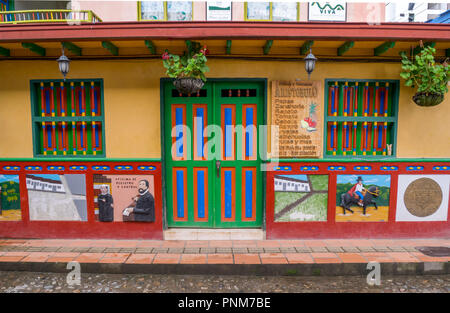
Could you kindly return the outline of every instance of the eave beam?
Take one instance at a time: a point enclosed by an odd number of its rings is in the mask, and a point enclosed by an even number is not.
[[[348,50],[354,46],[354,41],[348,41],[346,42],[338,48],[337,52],[338,56],[341,56],[345,54]]]
[[[112,43],[108,41],[102,41],[102,44],[103,48],[107,49],[111,54],[117,56],[118,54],[118,47],[116,46]]]
[[[11,56],[10,55],[10,50],[6,48],[2,47],[0,47],[0,55],[7,57]]]
[[[314,42],[313,40],[308,40],[310,41],[305,41],[303,45],[301,46],[300,51],[300,55],[306,55],[311,48],[313,46]]]
[[[68,50],[74,54],[80,56],[82,55],[82,49],[76,45],[71,42],[62,42],[62,47]]]
[[[375,48],[374,49],[374,56],[379,56],[384,53],[388,50],[393,48],[395,46],[395,42],[393,41],[391,42],[386,42]]]
[[[231,40],[227,40],[226,45],[226,54],[229,55],[231,54],[231,50],[232,42]]]
[[[155,55],[156,53],[156,47],[152,41],[150,40],[145,40],[145,44],[149,50],[151,54]]]
[[[267,40],[263,48],[263,54],[266,55],[269,53],[271,48],[273,44],[273,40]]]
[[[26,49],[28,49],[33,52],[41,56],[45,56],[46,54],[46,49],[33,43],[25,42],[23,44],[22,42],[22,47]]]

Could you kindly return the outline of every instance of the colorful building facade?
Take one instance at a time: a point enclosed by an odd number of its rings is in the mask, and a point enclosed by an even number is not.
[[[449,203],[450,181],[450,133],[447,126],[450,116],[449,97],[436,107],[419,107],[411,99],[415,90],[404,86],[400,76],[400,51],[420,51],[420,41],[436,47],[438,60],[444,60],[450,50],[450,27],[443,24],[379,24],[335,22],[231,21],[164,21],[104,22],[101,12],[94,11],[99,21],[71,25],[66,23],[5,23],[0,26],[0,119],[1,237],[54,238],[142,238],[164,239],[166,231],[181,229],[259,230],[265,238],[335,238],[446,237],[450,236]],[[161,57],[165,50],[181,55],[195,41],[209,48],[207,82],[197,94],[181,94],[166,76]],[[63,47],[71,62],[67,79],[63,80],[56,61]],[[348,196],[360,180],[366,191],[361,202],[352,203]],[[317,58],[315,69],[308,78],[304,58],[311,50]],[[13,19],[20,20],[20,12]]]

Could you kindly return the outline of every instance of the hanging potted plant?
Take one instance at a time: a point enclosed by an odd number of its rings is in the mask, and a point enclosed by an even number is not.
[[[421,41],[422,51],[411,61],[407,56],[405,52],[401,52],[402,60],[402,71],[400,75],[405,81],[405,85],[414,88],[417,86],[417,92],[412,98],[415,103],[420,106],[435,106],[443,101],[445,93],[447,93],[448,89],[447,85],[449,80],[449,67],[446,61],[442,64],[436,63],[434,57],[436,51],[432,46],[424,47]]]
[[[188,50],[181,56],[171,54],[166,50],[162,57],[164,67],[167,69],[166,74],[170,77],[175,79],[173,83],[176,89],[183,94],[190,94],[197,93],[203,86],[206,81],[205,73],[209,71],[209,69],[206,65],[207,60],[206,55],[208,51],[205,45],[201,50],[200,48],[200,44],[195,42],[187,42]]]

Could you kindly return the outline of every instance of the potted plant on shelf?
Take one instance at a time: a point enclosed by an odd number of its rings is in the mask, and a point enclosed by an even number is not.
[[[197,93],[203,86],[206,81],[205,73],[209,71],[209,69],[206,65],[207,60],[206,55],[208,52],[206,45],[201,48],[200,43],[187,41],[188,50],[181,56],[171,54],[166,50],[162,56],[164,67],[167,69],[166,74],[170,77],[175,79],[173,83],[178,91],[184,94],[190,94]]]
[[[417,92],[412,98],[415,103],[420,106],[435,106],[443,101],[445,93],[447,93],[448,89],[447,85],[449,80],[449,67],[446,61],[442,64],[435,62],[434,55],[436,51],[432,46],[424,47],[421,41],[422,51],[416,55],[413,61],[408,58],[405,52],[401,52],[402,60],[402,71],[400,75],[405,81],[405,85],[414,88],[417,86]]]

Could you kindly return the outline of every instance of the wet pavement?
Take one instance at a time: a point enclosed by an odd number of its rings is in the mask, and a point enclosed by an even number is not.
[[[303,293],[320,292],[335,293],[339,292],[409,293],[450,293],[450,275],[408,276],[381,277],[381,286],[368,286],[365,277],[360,276],[332,277],[305,277],[283,276],[223,276],[201,275],[156,275],[142,274],[136,275],[126,274],[81,274],[81,284],[71,286],[67,284],[67,274],[55,273],[15,272],[0,272],[0,293],[140,293],[144,292],[155,293],[191,292],[196,293],[243,293],[247,292],[256,293],[264,292],[285,293]]]

